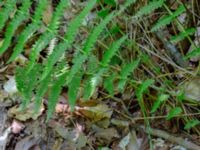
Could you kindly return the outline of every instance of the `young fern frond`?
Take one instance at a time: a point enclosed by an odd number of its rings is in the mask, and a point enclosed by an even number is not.
[[[189,29],[185,29],[182,33],[181,31],[178,35],[174,36],[171,37],[170,41],[174,43],[177,43],[186,38],[186,37],[191,35],[195,33],[196,29],[194,28],[187,28]]]
[[[74,40],[79,28],[81,25],[81,23],[86,16],[94,6],[96,2],[96,0],[90,0],[86,6],[81,13],[70,22],[68,30],[64,38],[66,40],[58,44],[55,48],[53,52],[47,59],[45,64],[44,73],[43,72],[42,78],[45,78],[52,69],[54,64],[56,63],[67,49],[70,48],[71,45]]]
[[[124,65],[121,70],[120,75],[120,79],[118,85],[118,89],[119,91],[123,91],[125,85],[127,80],[127,78],[130,74],[132,72],[137,68],[140,62],[140,59],[138,59],[130,63]]]
[[[145,6],[143,7],[135,14],[135,17],[140,18],[144,15],[147,15],[154,11],[154,10],[159,8],[160,7],[164,4],[165,0],[154,0],[150,2]]]
[[[52,19],[47,28],[49,29],[44,32],[36,42],[32,48],[30,56],[29,68],[29,72],[31,70],[41,50],[43,50],[52,39],[56,36],[57,32],[58,29],[60,24],[60,20],[63,14],[64,10],[68,5],[68,0],[61,0],[56,9],[53,15]]]
[[[55,108],[56,105],[60,94],[62,89],[62,87],[64,84],[66,80],[67,72],[63,73],[62,75],[60,75],[56,81],[54,81],[49,94],[48,101],[48,106],[47,117],[47,121],[49,120],[54,112]]]
[[[7,0],[4,7],[4,9],[3,7],[1,11],[0,12],[0,30],[4,27],[5,23],[8,19],[10,14],[14,9],[16,2],[16,0]]]
[[[41,0],[40,2],[39,0],[38,6],[35,11],[35,13],[32,19],[32,23],[29,24],[22,32],[19,37],[18,42],[15,47],[11,56],[8,61],[8,63],[12,61],[23,51],[23,46],[24,48],[25,43],[40,27],[42,15],[47,5],[47,1],[49,0]]]
[[[171,23],[175,18],[181,14],[186,10],[184,6],[185,5],[180,5],[178,9],[174,12],[173,13],[172,15],[167,15],[160,18],[157,22],[152,28],[151,31],[154,32],[160,29],[161,28],[162,28]]]
[[[0,55],[4,52],[5,52],[8,47],[10,46],[11,40],[13,36],[15,31],[21,24],[24,20],[28,18],[29,14],[28,11],[31,4],[30,0],[24,0],[22,5],[17,12],[12,20],[9,24],[7,28],[6,27],[5,38],[1,47],[0,48]]]

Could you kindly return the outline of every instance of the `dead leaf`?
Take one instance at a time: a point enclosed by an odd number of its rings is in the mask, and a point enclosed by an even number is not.
[[[59,138],[60,139],[56,140],[52,148],[52,150],[60,150],[63,142],[63,140]]]
[[[141,142],[139,145],[138,140],[138,138],[137,140],[136,134],[134,130],[133,130],[127,134],[120,142],[118,146],[122,149],[125,150],[139,150],[140,148],[140,146]]]
[[[54,122],[52,123],[50,124],[54,125],[54,127],[55,131],[63,138],[68,141],[68,143],[69,147],[73,147],[79,149],[80,149],[86,145],[87,143],[87,138],[83,132],[83,128],[82,126],[77,124],[76,128],[66,128],[61,125],[61,124]]]
[[[200,78],[197,77],[191,80],[186,83],[185,82],[184,91],[184,95],[186,99],[190,99],[200,102]]]
[[[15,106],[9,109],[8,114],[9,117],[17,118],[16,119],[21,121],[25,121],[29,119],[31,119],[35,120],[41,115],[44,110],[44,106],[42,105],[40,109],[39,113],[35,113],[34,108],[35,107],[34,103],[30,103],[25,109],[25,110],[22,111],[20,107],[19,106]]]
[[[32,136],[27,136],[29,137],[26,137],[18,142],[15,147],[15,150],[28,150],[32,147],[36,145],[38,145],[41,140],[38,136],[38,138],[36,138]]]
[[[17,93],[17,89],[15,79],[15,77],[10,77],[8,81],[4,84],[4,89],[7,93],[11,95]]]
[[[113,138],[119,138],[119,135],[116,129],[114,128],[108,128],[106,129],[100,128],[99,127],[95,134],[95,137],[99,139],[103,139],[107,141],[111,142]]]
[[[98,121],[105,118],[110,118],[113,112],[113,110],[106,105],[104,104],[98,104],[98,105],[91,107],[83,107],[77,108],[78,111],[86,117],[94,121]]]

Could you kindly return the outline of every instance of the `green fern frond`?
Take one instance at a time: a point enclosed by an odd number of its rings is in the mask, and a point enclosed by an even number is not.
[[[79,53],[73,60],[74,64],[71,69],[70,74],[69,72],[68,82],[72,82],[71,81],[73,77],[80,69],[83,63],[84,63],[93,47],[98,38],[98,37],[103,30],[105,28],[106,24],[110,22],[114,15],[114,13],[109,14],[103,21],[102,19],[102,21],[98,26],[94,28],[90,35],[88,37],[84,45],[83,52],[83,54]]]
[[[143,81],[136,91],[136,95],[139,101],[141,101],[144,93],[148,90],[149,86],[153,84],[154,82],[154,80],[150,79],[146,79],[148,80]]]
[[[157,111],[157,110],[163,102],[165,102],[169,97],[170,96],[166,94],[163,94],[159,95],[157,99],[154,103],[151,109],[151,113],[153,113]]]
[[[50,41],[55,37],[55,34],[57,34],[57,30],[58,30],[60,24],[60,20],[63,14],[64,10],[68,5],[68,0],[61,0],[57,7],[56,8],[55,13],[54,11],[53,16],[51,21],[48,26],[48,30],[44,31],[46,32],[42,34],[38,40],[34,45],[32,48],[30,56],[29,70],[33,68],[32,67],[34,64],[37,57],[41,50],[45,48]]]
[[[105,66],[108,65],[112,57],[115,55],[116,51],[118,51],[118,50],[123,42],[127,39],[127,36],[125,36],[121,38],[113,43],[105,53],[103,56],[101,63],[104,67]]]
[[[115,79],[116,75],[117,74],[112,74],[112,75],[104,79],[104,81],[103,85],[105,90],[109,92],[108,93],[112,96],[114,95],[114,83],[113,83]]]
[[[24,0],[22,5],[17,12],[17,13],[12,20],[6,29],[5,36],[5,38],[1,47],[0,48],[0,55],[4,52],[5,52],[8,47],[10,46],[11,40],[15,31],[18,27],[24,20],[28,18],[29,14],[28,11],[31,4],[30,0]]]
[[[86,83],[84,90],[84,94],[83,98],[86,100],[88,100],[94,93],[97,86],[102,78],[102,75],[106,72],[107,68],[101,68],[101,69],[90,78],[89,77],[88,83]]]
[[[174,107],[173,109],[172,107],[168,114],[166,119],[169,120],[173,118],[181,113],[182,113],[182,111],[181,107]]]
[[[23,99],[22,108],[25,108],[32,98],[33,91],[35,87],[35,86],[37,83],[38,75],[40,71],[41,67],[39,64],[37,64],[33,67],[35,68],[28,74],[27,75],[26,72],[27,68],[17,68],[16,73],[16,77],[15,77],[16,79],[17,87],[19,91],[22,95],[24,100]],[[24,75],[26,74],[26,76]]]
[[[100,67],[97,73],[96,73],[90,78],[88,83],[84,89],[85,89],[84,92],[84,99],[88,99],[92,96],[95,91],[96,87],[99,83],[99,80],[100,82],[102,76],[107,70],[107,68],[103,68],[108,65],[111,59],[114,55],[119,49],[121,45],[127,38],[127,36],[125,36],[116,41],[111,44],[108,49],[103,56],[102,61],[99,63],[103,65],[103,66],[101,69]]]
[[[81,83],[82,75],[84,73],[78,73],[75,77],[74,75],[73,82],[70,82],[69,86],[68,84],[68,90],[69,88],[68,93],[68,101],[70,106],[70,110],[73,111],[74,111],[74,109],[76,101],[77,95],[79,91],[79,88]]]
[[[6,21],[8,20],[9,16],[14,9],[15,8],[16,0],[7,0],[5,4],[4,8],[2,8],[2,10],[0,12],[0,31],[4,26]]]
[[[94,29],[88,37],[84,45],[83,52],[84,53],[86,53],[88,55],[92,49],[100,34],[108,23],[109,23],[114,16],[114,13],[110,13],[98,26],[94,28]]]
[[[132,72],[137,68],[140,62],[140,59],[138,59],[130,63],[124,65],[121,70],[120,75],[120,80],[118,84],[118,89],[119,91],[123,91],[125,85],[127,80],[127,78],[130,74]]]
[[[80,14],[74,19],[70,22],[68,30],[66,34],[65,35],[65,41],[62,42],[58,44],[55,48],[53,52],[47,59],[45,65],[44,74],[43,72],[42,78],[46,78],[44,77],[52,70],[53,66],[60,58],[63,54],[71,45],[74,40],[79,28],[81,25],[81,23],[86,16],[90,11],[92,9],[96,2],[96,0],[90,0],[86,6]]]
[[[186,10],[184,6],[182,5],[180,5],[178,9],[174,12],[173,13],[172,15],[167,15],[160,18],[157,22],[152,28],[151,31],[153,32],[159,30],[159,29],[164,27],[172,22],[175,18],[181,14]]]
[[[40,2],[39,0],[38,6],[35,11],[35,13],[32,20],[32,23],[27,26],[20,35],[18,41],[18,42],[15,47],[11,56],[8,61],[8,63],[14,60],[23,50],[24,45],[25,43],[32,35],[33,34],[40,28],[41,18],[44,11],[47,5],[47,1],[49,0],[41,0]]]
[[[143,15],[147,15],[154,11],[154,10],[159,8],[160,7],[164,4],[165,0],[154,0],[150,2],[145,6],[143,7],[135,14],[135,17],[139,18],[143,16]]]
[[[38,87],[37,88],[35,99],[35,113],[38,113],[40,109],[42,102],[42,97],[44,96],[48,89],[50,81],[51,81],[51,73],[49,73],[49,74],[44,80],[40,81],[40,83]]]
[[[197,48],[187,53],[185,57],[187,59],[198,56],[200,55],[200,48]]]
[[[48,105],[47,118],[47,122],[50,119],[55,110],[55,107],[57,103],[58,99],[62,89],[62,87],[64,84],[66,79],[67,73],[68,72],[64,73],[60,76],[58,78],[56,81],[54,81],[49,94],[48,101]]]
[[[186,37],[191,35],[195,33],[196,29],[194,28],[187,28],[189,29],[185,29],[182,33],[181,31],[178,35],[174,36],[171,37],[170,41],[174,43],[177,43],[186,38]]]

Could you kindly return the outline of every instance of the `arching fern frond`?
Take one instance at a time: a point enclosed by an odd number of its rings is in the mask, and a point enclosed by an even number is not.
[[[0,48],[0,55],[4,52],[5,52],[8,47],[10,46],[11,40],[13,36],[15,31],[21,24],[24,20],[28,18],[29,14],[28,11],[29,13],[29,8],[31,4],[31,1],[29,0],[24,0],[21,7],[19,9],[12,20],[9,24],[7,28],[6,29],[5,36],[2,46]]]
[[[32,19],[32,23],[29,24],[22,32],[19,37],[18,42],[16,45],[10,58],[8,61],[8,63],[14,60],[23,50],[24,45],[26,41],[30,38],[32,34],[36,32],[40,27],[41,19],[43,13],[47,5],[47,1],[49,0],[41,0],[40,2],[39,0],[38,6],[35,11],[35,13]]]

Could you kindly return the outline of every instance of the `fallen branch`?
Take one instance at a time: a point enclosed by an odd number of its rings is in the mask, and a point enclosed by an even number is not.
[[[180,137],[176,137],[164,131],[157,129],[150,128],[150,130],[146,130],[148,129],[146,128],[145,127],[141,125],[142,126],[139,126],[135,127],[139,130],[140,129],[141,131],[141,129],[145,131],[147,133],[151,135],[159,137],[169,141],[173,143],[179,144],[180,145],[188,149],[193,150],[200,150],[200,146],[197,145],[189,141],[187,141]]]

